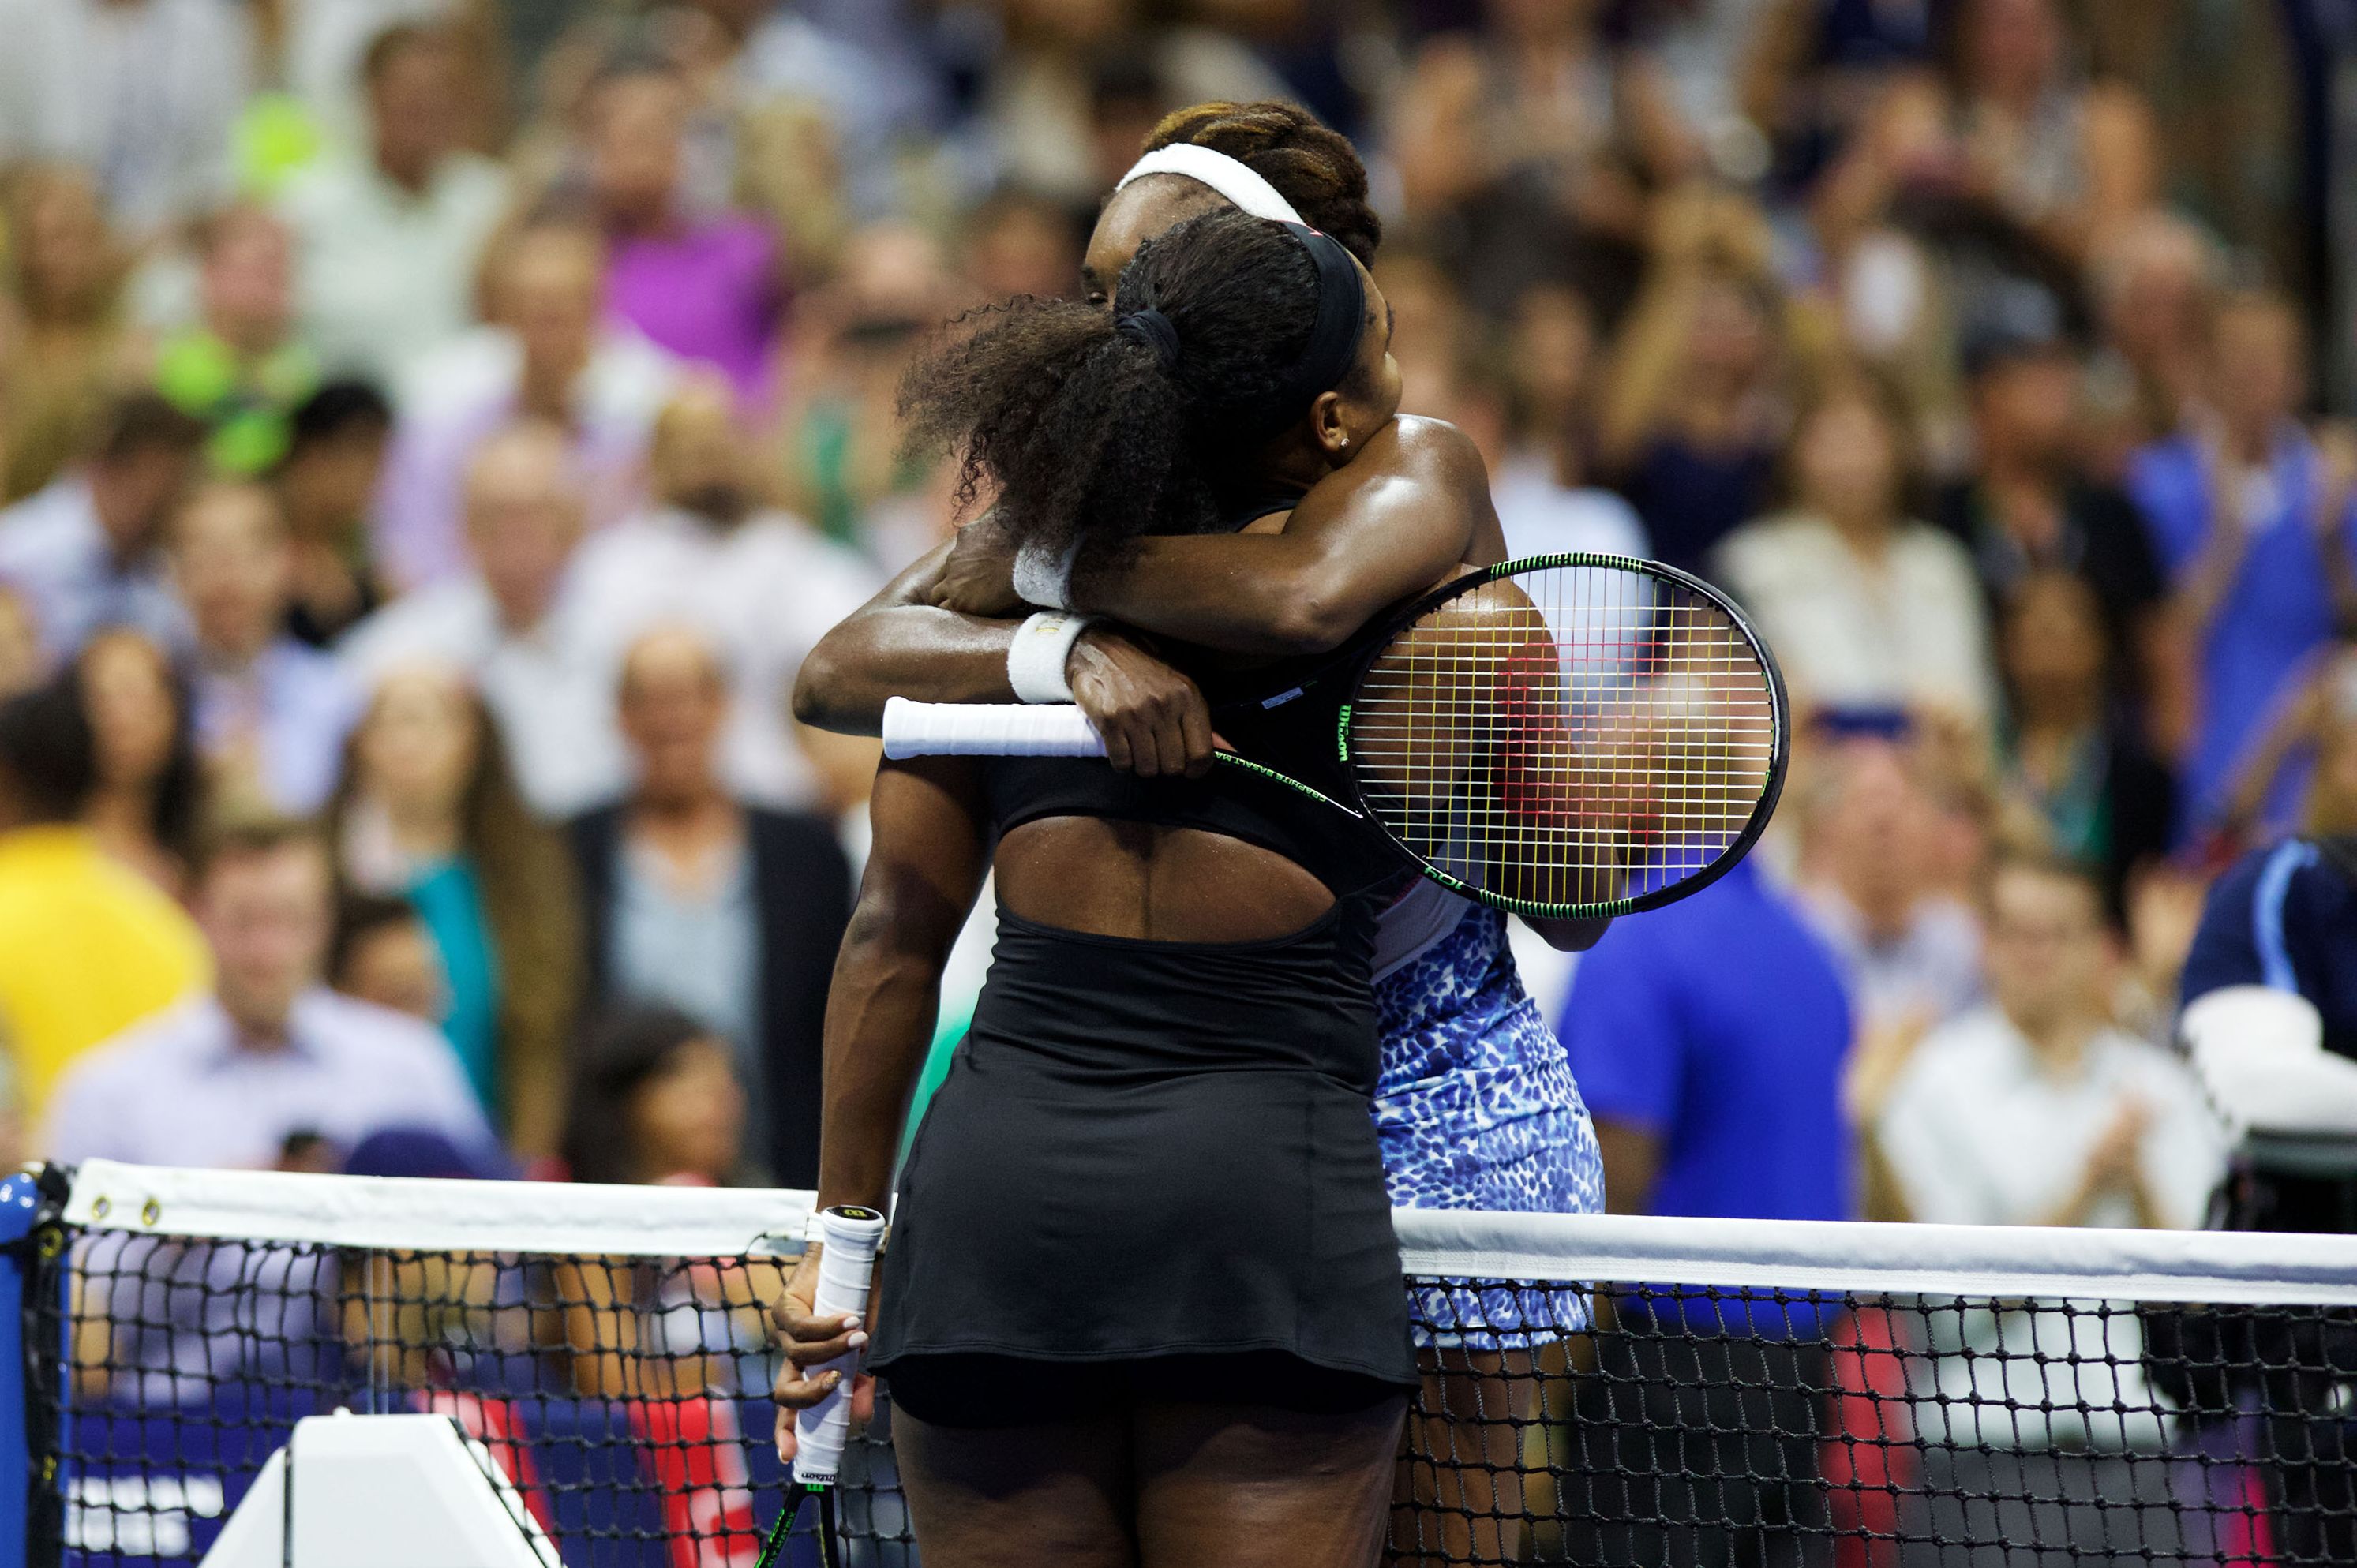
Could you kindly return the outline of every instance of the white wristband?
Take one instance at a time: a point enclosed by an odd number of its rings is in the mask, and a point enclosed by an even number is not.
[[[1043,611],[1028,617],[1017,630],[1008,653],[1008,682],[1016,696],[1024,703],[1068,703],[1074,701],[1066,672],[1071,650],[1080,635],[1100,618],[1060,611]]]
[[[1028,543],[1017,548],[1011,572],[1012,585],[1023,601],[1053,609],[1071,609],[1071,579],[1080,542],[1077,539],[1060,552],[1051,551],[1043,546]]]

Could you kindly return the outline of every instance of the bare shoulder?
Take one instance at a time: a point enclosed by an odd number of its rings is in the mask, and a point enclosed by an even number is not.
[[[1426,416],[1400,414],[1380,431],[1361,461],[1385,459],[1396,464],[1400,473],[1415,477],[1431,477],[1458,483],[1469,476],[1486,477],[1486,467],[1479,448],[1464,431],[1448,421]]]

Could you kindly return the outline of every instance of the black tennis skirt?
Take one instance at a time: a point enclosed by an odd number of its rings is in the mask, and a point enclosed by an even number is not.
[[[1185,1368],[1194,1358],[1241,1355],[1261,1373],[1197,1395],[1252,1402],[1255,1385],[1294,1408],[1352,1408],[1415,1383],[1399,1256],[1368,1101],[1375,1073],[1376,1024],[1365,984],[1349,983],[1364,911],[1349,899],[1302,932],[1269,943],[1179,944],[1100,938],[1043,927],[1001,911],[998,948],[974,1024],[927,1112],[900,1177],[871,1365],[888,1382],[906,1361],[914,1414],[948,1424],[1005,1424],[976,1404],[992,1380],[961,1380],[952,1357],[1101,1369],[1102,1378],[1044,1380],[1040,1387],[1133,1390],[1142,1398],[1175,1384],[1141,1363]]]

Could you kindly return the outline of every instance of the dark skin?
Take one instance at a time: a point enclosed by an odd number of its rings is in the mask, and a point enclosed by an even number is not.
[[[990,869],[1009,911],[1064,929],[1147,941],[1238,941],[1298,931],[1332,906],[1332,894],[1301,867],[1266,850],[1197,830],[1068,817],[1025,823],[991,848],[979,767],[970,759],[926,758],[883,765],[870,807],[875,840],[829,997],[818,1203],[883,1205],[888,1194],[901,1117],[930,1041],[942,963]],[[899,1411],[895,1434],[912,1512],[929,1562],[948,1568],[1061,1563],[1123,1568],[1213,1563],[1272,1568],[1364,1568],[1380,1549],[1405,1400],[1340,1416],[1296,1415],[1254,1404],[1248,1389],[1207,1388],[1198,1400],[1146,1402],[1118,1415],[984,1433],[934,1426]],[[1279,444],[1283,472],[1340,467],[1396,410],[1397,379],[1385,332],[1370,330],[1347,391],[1329,392]],[[865,1344],[864,1315],[817,1317],[813,1305],[818,1249],[806,1252],[776,1314],[791,1364],[777,1384],[780,1453],[793,1453],[792,1412],[823,1399],[841,1374],[807,1372]],[[854,1382],[854,1417],[872,1412],[872,1381]]]
[[[1103,737],[1110,763],[1145,777],[1200,774],[1210,766],[1218,737],[1197,682],[1157,655],[1157,637],[1236,657],[1329,652],[1383,609],[1464,570],[1506,558],[1480,454],[1462,432],[1442,421],[1401,415],[1366,435],[1345,466],[1275,443],[1265,461],[1271,485],[1302,491],[1295,508],[1237,534],[1147,538],[1117,569],[1088,575],[1072,585],[1082,606],[1124,624],[1092,626],[1076,642],[1066,671],[1075,701]],[[1006,542],[984,520],[919,561],[824,638],[802,666],[792,698],[796,717],[816,728],[874,735],[888,696],[956,703],[1013,703],[1006,659],[1025,607],[1013,592]],[[1082,279],[1093,302],[1146,240],[1222,200],[1202,185],[1175,176],[1137,180],[1109,199],[1091,237]],[[1574,951],[1594,945],[1606,922],[1534,921],[1550,945]],[[1346,437],[1330,410],[1323,417],[1328,436]],[[1387,306],[1380,326],[1387,342],[1392,326]]]

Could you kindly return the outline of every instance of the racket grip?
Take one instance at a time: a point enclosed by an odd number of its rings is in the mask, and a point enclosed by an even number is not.
[[[813,1313],[821,1317],[866,1311],[873,1265],[886,1221],[881,1214],[865,1208],[839,1207],[827,1208],[821,1217],[823,1248]],[[798,1412],[796,1423],[797,1449],[794,1468],[796,1481],[804,1486],[830,1486],[837,1476],[849,1432],[852,1380],[862,1359],[856,1350],[811,1372],[813,1377],[830,1369],[841,1370],[843,1379],[817,1405]]]
[[[926,703],[892,696],[885,706],[882,728],[885,753],[889,758],[943,755],[1103,757],[1104,744],[1078,708],[1068,704],[985,704]]]

